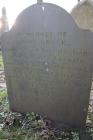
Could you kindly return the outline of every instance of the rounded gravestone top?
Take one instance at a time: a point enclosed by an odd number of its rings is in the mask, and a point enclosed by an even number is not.
[[[85,29],[91,29],[89,30],[93,31],[93,0],[84,0],[80,2],[72,9],[71,14],[74,19],[79,27]]]
[[[33,5],[27,8],[20,14],[16,20],[16,24],[11,28],[13,29],[24,32],[39,32],[39,31],[43,32],[47,31],[46,32],[50,31],[48,32],[57,31],[57,32],[64,31],[69,31],[76,30],[77,28],[77,27],[73,19],[70,14],[65,11],[65,10],[58,6],[53,4],[47,3],[43,3],[39,4],[40,3]]]

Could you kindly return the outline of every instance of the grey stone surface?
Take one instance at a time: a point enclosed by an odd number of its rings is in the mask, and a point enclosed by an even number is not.
[[[21,13],[17,19],[15,25],[10,32],[6,33],[2,38],[2,48],[4,60],[7,85],[8,92],[10,104],[10,108],[15,111],[22,112],[35,112],[44,115],[58,123],[62,124],[67,127],[80,128],[85,126],[89,97],[91,86],[92,69],[93,69],[92,63],[93,55],[93,34],[88,31],[84,31],[78,28],[70,15],[66,11],[55,5],[51,4],[44,3],[34,5],[28,8]]]
[[[87,29],[91,29],[89,30],[93,31],[93,0],[83,0],[80,2],[72,9],[71,14],[77,24],[80,28]]]
[[[44,1],[42,0],[37,0],[37,3],[42,3]]]

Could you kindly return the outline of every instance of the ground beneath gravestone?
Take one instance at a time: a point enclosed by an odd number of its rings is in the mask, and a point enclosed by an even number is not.
[[[79,140],[78,133],[70,131],[66,132],[65,132],[54,127],[54,125],[52,121],[47,119],[46,117],[43,117],[33,113],[22,114],[18,113],[11,112],[9,109],[9,105],[7,97],[6,85],[5,80],[5,74],[3,68],[3,64],[1,56],[0,59],[0,140],[45,140],[43,139],[51,140]],[[87,120],[87,130],[92,137],[93,139],[93,87],[92,85],[91,93],[89,110]]]

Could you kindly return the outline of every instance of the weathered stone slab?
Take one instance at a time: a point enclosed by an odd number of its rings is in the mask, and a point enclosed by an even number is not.
[[[85,126],[89,97],[91,86],[92,69],[93,49],[93,35],[91,32],[82,30],[77,27],[72,18],[68,13],[59,7],[52,4],[47,4],[37,4],[28,8],[24,11],[21,14],[18,18],[15,25],[10,32],[5,34],[2,39],[2,48],[5,67],[5,71],[7,80],[7,85],[10,104],[10,108],[15,111],[24,112],[31,112],[33,111],[42,115],[46,115],[49,118],[64,125],[64,126],[76,128],[80,128]]]

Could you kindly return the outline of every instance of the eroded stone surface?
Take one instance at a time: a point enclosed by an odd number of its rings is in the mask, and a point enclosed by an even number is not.
[[[2,39],[2,48],[5,65],[5,69],[10,106],[12,110],[22,112],[35,112],[39,114],[44,115],[53,120],[60,123],[64,127],[70,127],[79,128],[84,127],[86,119],[87,112],[90,92],[91,88],[91,81],[92,73],[93,65],[92,67],[93,51],[93,34],[88,31],[84,31],[78,28],[70,15],[65,11],[59,7],[51,4],[37,4],[24,10],[18,18],[15,25],[10,32],[5,34]],[[42,7],[46,8],[43,11]]]

